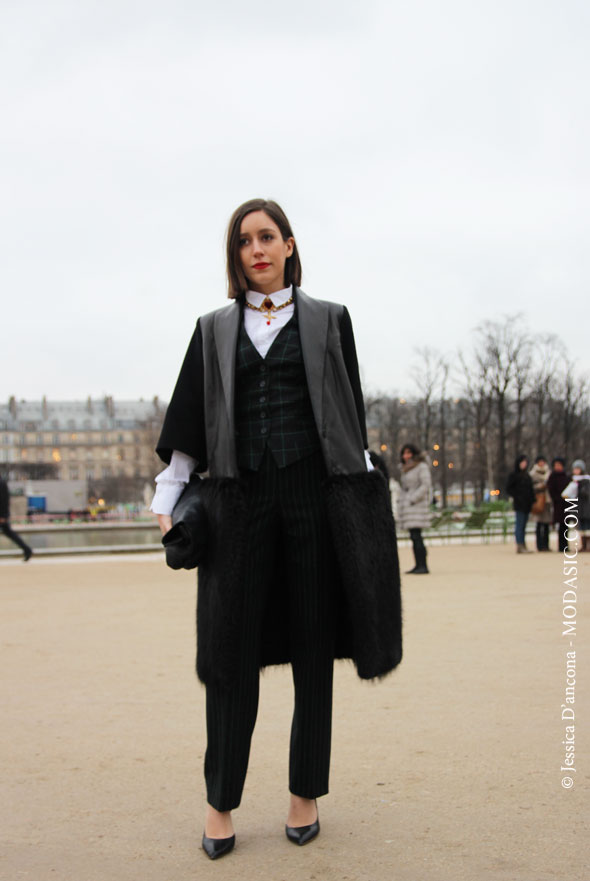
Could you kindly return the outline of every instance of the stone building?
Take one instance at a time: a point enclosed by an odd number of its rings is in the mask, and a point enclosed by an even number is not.
[[[50,479],[87,480],[89,495],[109,496],[113,501],[123,501],[132,490],[135,495],[147,483],[151,483],[162,466],[154,451],[166,408],[156,397],[149,401],[116,401],[111,397],[81,401],[18,401],[12,396],[6,404],[0,404],[0,470],[13,480]]]

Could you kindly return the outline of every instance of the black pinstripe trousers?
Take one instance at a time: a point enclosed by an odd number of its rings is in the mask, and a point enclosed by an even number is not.
[[[285,591],[283,606],[287,609],[295,698],[290,740],[289,785],[290,792],[309,799],[328,793],[332,712],[334,589],[334,558],[325,507],[319,487],[327,472],[320,451],[283,468],[277,467],[268,449],[259,470],[243,472],[249,505],[247,570],[244,587],[245,603],[239,678],[231,689],[208,685],[206,694],[208,743],[205,758],[205,776],[208,802],[219,811],[233,810],[240,804],[248,763],[251,739],[257,715],[259,694],[260,649],[264,613],[270,590]]]

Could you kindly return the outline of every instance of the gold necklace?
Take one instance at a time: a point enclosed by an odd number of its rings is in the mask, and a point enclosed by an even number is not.
[[[267,321],[267,325],[270,325],[272,319],[277,317],[270,313],[278,311],[293,303],[293,295],[285,302],[278,306],[274,305],[270,297],[266,297],[260,306],[255,306],[246,299],[245,304],[250,309],[266,314]]]

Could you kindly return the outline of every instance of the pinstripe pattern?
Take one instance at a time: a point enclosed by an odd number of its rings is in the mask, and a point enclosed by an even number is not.
[[[271,584],[280,584],[281,598],[289,621],[295,700],[290,744],[289,785],[291,793],[309,798],[319,797],[328,791],[331,735],[333,656],[333,553],[320,485],[326,474],[322,454],[318,452],[280,469],[267,449],[258,471],[244,471],[249,503],[249,555],[245,586],[245,612],[241,651],[242,664],[238,683],[230,690],[207,686],[207,719],[208,741],[205,765],[208,801],[219,811],[231,810],[239,805],[247,769],[251,739],[258,709],[260,651],[265,606]],[[281,578],[275,578],[275,566],[280,566]]]

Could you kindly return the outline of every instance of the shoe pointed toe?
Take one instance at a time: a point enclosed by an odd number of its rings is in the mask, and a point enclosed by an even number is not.
[[[314,839],[319,833],[320,829],[319,818],[313,824],[297,827],[291,827],[287,825],[285,828],[287,838],[292,842],[300,846],[305,844]]]
[[[217,859],[231,851],[235,844],[235,835],[223,839],[209,838],[205,833],[203,834],[202,845],[203,849],[210,859]]]

